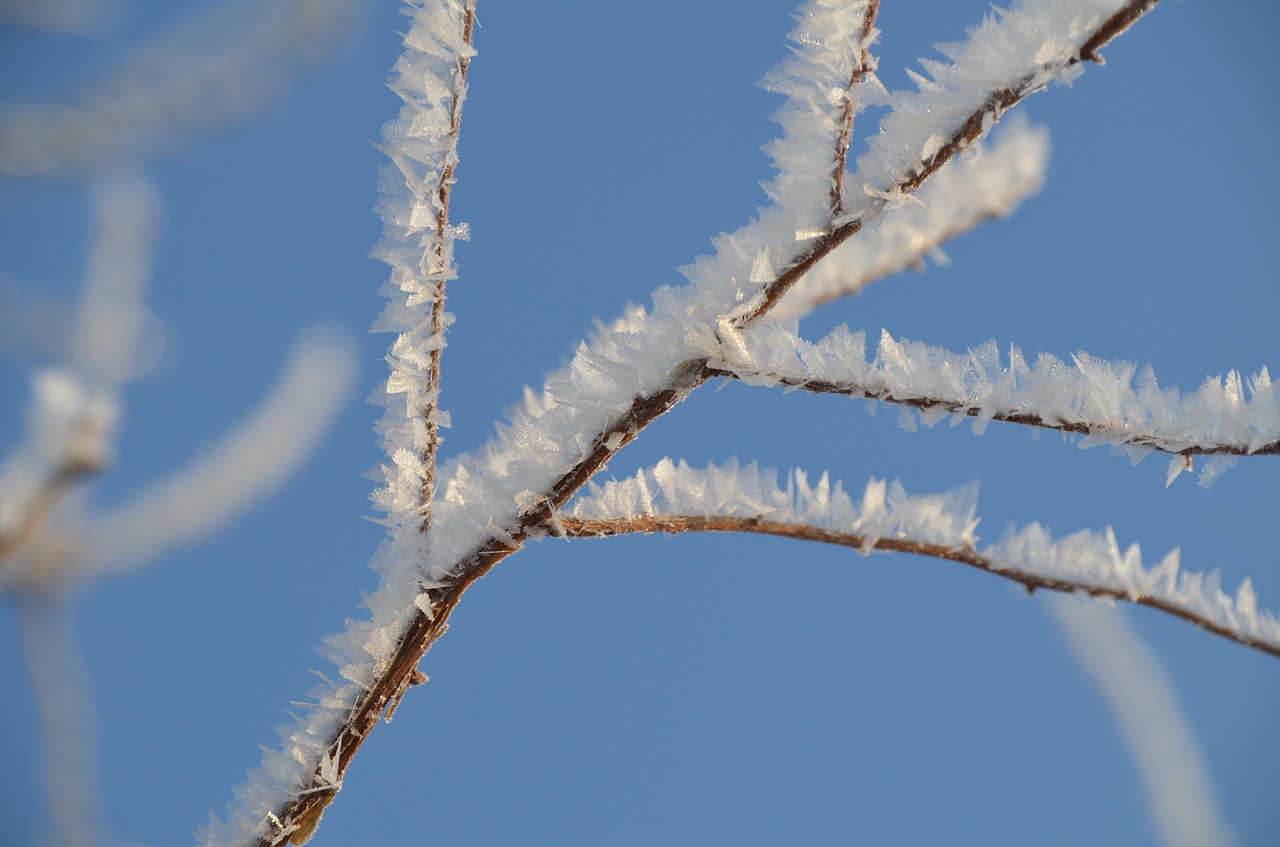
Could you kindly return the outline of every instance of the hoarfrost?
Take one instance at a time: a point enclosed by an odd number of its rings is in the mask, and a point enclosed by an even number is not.
[[[1081,448],[1103,443],[1130,450],[1135,460],[1153,448],[1168,452],[1229,450],[1244,454],[1280,445],[1280,396],[1262,373],[1245,383],[1235,372],[1225,378],[1208,378],[1199,390],[1184,394],[1173,388],[1158,389],[1153,372],[1124,361],[1110,362],[1078,352],[1070,364],[1042,352],[1032,365],[1015,346],[1003,362],[994,341],[962,354],[895,337],[882,330],[874,360],[865,360],[865,335],[842,326],[817,343],[801,339],[793,324],[765,320],[743,334],[749,360],[715,359],[714,368],[733,374],[748,384],[807,389],[919,406],[926,424],[932,425],[949,414],[973,417],[979,422],[1005,420],[1055,428],[1083,435]],[[1235,462],[1232,456],[1213,456],[1200,480],[1206,487]],[[1169,482],[1186,467],[1187,459],[1179,455],[1169,467]],[[903,413],[899,419],[904,429],[914,429],[914,417]]]

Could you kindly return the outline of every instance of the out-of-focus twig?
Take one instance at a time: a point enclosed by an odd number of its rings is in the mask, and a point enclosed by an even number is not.
[[[1124,617],[1121,610],[1063,599],[1050,603],[1051,616],[1057,623],[1069,650],[1098,691],[1112,715],[1137,772],[1147,803],[1148,819],[1164,847],[1229,847],[1236,842],[1217,805],[1208,765],[1162,664]]]

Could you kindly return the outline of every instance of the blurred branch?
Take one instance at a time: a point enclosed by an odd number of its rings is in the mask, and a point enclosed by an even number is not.
[[[223,0],[129,57],[63,101],[34,103],[0,102],[0,175],[26,178],[79,177],[141,165],[153,159],[175,154],[213,134],[245,122],[276,102],[338,48],[356,28],[365,0],[294,0],[266,5],[252,0]]]
[[[119,0],[0,0],[0,22],[54,33],[78,35],[95,34],[118,12]]]
[[[0,573],[12,570],[10,560],[21,548],[37,540],[55,506],[76,481],[105,467],[118,411],[118,386],[135,375],[137,347],[149,314],[140,303],[149,280],[160,203],[151,184],[142,177],[119,177],[102,182],[93,194],[94,228],[86,265],[83,291],[63,365],[39,369],[33,376],[33,397],[29,408],[26,441],[10,455],[0,476]]]
[[[211,535],[240,516],[289,479],[312,454],[349,398],[357,376],[352,340],[336,331],[314,330],[297,341],[274,385],[247,419],[183,468],[150,485],[132,501],[102,515],[89,526],[69,578],[85,579],[142,565],[180,546]]]
[[[45,791],[54,844],[60,847],[95,847],[101,840],[103,820],[95,726],[87,676],[73,635],[65,599],[35,593],[26,593],[12,597],[25,664],[37,707],[44,752],[43,763]]]
[[[1217,805],[1209,766],[1179,702],[1174,686],[1159,660],[1117,609],[1108,609],[1098,604],[1083,604],[1062,599],[1048,607],[1072,655],[1097,688],[1113,718],[1136,769],[1146,799],[1148,818],[1164,847],[1229,847],[1237,842]]]

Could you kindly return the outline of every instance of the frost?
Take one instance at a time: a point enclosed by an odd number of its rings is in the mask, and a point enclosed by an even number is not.
[[[734,350],[723,348],[714,367],[734,374],[748,384],[796,388],[916,405],[925,423],[931,426],[950,414],[975,418],[979,426],[989,420],[1015,420],[1082,434],[1081,448],[1104,444],[1125,449],[1135,461],[1153,448],[1170,452],[1231,450],[1243,454],[1280,445],[1280,396],[1262,374],[1246,383],[1234,372],[1225,378],[1208,378],[1199,390],[1184,394],[1173,388],[1157,388],[1153,371],[1122,361],[1112,362],[1077,353],[1070,364],[1043,352],[1032,365],[1015,346],[1004,359],[993,341],[962,354],[881,333],[874,359],[866,361],[864,335],[842,326],[817,343],[800,338],[794,323],[764,320],[741,334],[742,358],[733,358]],[[1237,460],[1234,456],[1215,455],[1207,462],[1200,483],[1207,487]],[[1189,467],[1189,459],[1179,454],[1169,466],[1168,482]],[[904,429],[915,430],[915,413],[905,407],[898,420]]]
[[[390,83],[405,105],[384,131],[381,203],[385,234],[373,253],[392,267],[377,329],[398,333],[388,358],[392,372],[378,399],[387,409],[377,431],[389,460],[374,472],[389,534],[371,563],[381,582],[363,602],[369,614],[326,642],[326,651],[346,681],[337,692],[325,688],[324,704],[281,732],[282,751],[270,751],[242,789],[230,822],[204,832],[205,844],[220,844],[264,833],[269,813],[332,761],[326,745],[343,712],[377,679],[406,624],[418,612],[435,613],[422,590],[449,581],[452,567],[494,544],[517,546],[530,534],[529,515],[555,506],[550,497],[587,456],[618,449],[636,433],[628,418],[642,401],[659,396],[678,403],[697,383],[691,365],[736,350],[740,377],[778,385],[780,374],[857,376],[872,397],[930,399],[929,423],[971,408],[983,422],[1007,407],[1032,401],[1064,416],[1091,397],[1054,363],[1029,369],[1017,357],[1007,367],[986,347],[962,357],[883,336],[875,362],[865,362],[863,336],[841,330],[816,346],[793,340],[794,328],[763,320],[742,328],[769,283],[813,246],[811,239],[832,233],[833,166],[842,114],[867,102],[886,102],[892,109],[846,187],[841,220],[861,219],[866,233],[890,211],[879,251],[857,260],[866,263],[923,255],[947,228],[1012,205],[1041,179],[1045,147],[1042,134],[1024,132],[958,165],[952,187],[935,197],[905,194],[898,183],[918,172],[993,91],[1070,77],[1078,44],[1119,1],[1027,2],[976,29],[966,44],[945,50],[952,64],[931,63],[918,92],[886,95],[870,72],[853,87],[854,65],[876,33],[859,31],[866,3],[806,2],[798,16],[792,55],[766,82],[787,99],[777,115],[784,137],[768,149],[780,174],[767,188],[775,203],[744,227],[713,239],[713,253],[682,269],[688,285],[657,288],[648,307],[633,307],[578,346],[567,364],[509,413],[487,445],[440,465],[429,533],[419,532],[424,429],[419,411],[434,404],[427,353],[443,344],[428,322],[440,282],[454,278],[452,244],[466,233],[460,226],[440,230],[438,185],[457,157],[449,130],[452,99],[465,94],[458,66],[472,51],[460,36],[465,4],[451,0],[421,0],[410,5],[413,22]],[[676,508],[776,516],[858,532],[866,545],[883,538],[919,538],[958,549],[976,544],[976,487],[927,497],[908,495],[900,485],[872,481],[856,504],[837,482],[794,472],[780,486],[774,473],[733,466],[697,470],[668,461],[623,482],[594,487],[565,514],[583,515],[593,501],[635,515]],[[833,289],[818,285],[794,305],[797,315]],[[1097,376],[1117,400],[1117,376]],[[1003,182],[991,175],[1011,170]]]
[[[864,535],[872,546],[880,538],[913,539],[960,549],[975,544],[977,487],[974,483],[941,495],[909,495],[899,483],[872,479],[856,504],[839,481],[832,481],[825,472],[813,483],[806,471],[792,470],[781,485],[774,469],[759,469],[755,462],[742,467],[736,461],[694,469],[686,463],[664,459],[653,467],[640,470],[630,478],[598,484],[593,482],[564,512],[565,517],[594,520],[676,515],[685,516],[755,518],[768,521]]]
[[[1155,568],[1145,569],[1137,544],[1122,550],[1113,531],[1109,528],[1103,533],[1084,531],[1056,540],[1040,524],[1032,524],[1020,530],[1010,530],[1000,542],[980,551],[1007,571],[1016,571],[1106,592],[1113,596],[1136,602],[1154,602],[1166,608],[1186,611],[1205,621],[1248,640],[1274,648],[1280,647],[1280,623],[1272,613],[1258,610],[1252,584],[1245,581],[1235,599],[1221,591],[1217,572],[1205,573],[1181,571],[1176,550],[1168,555]]]
[[[1209,458],[1202,469],[1198,485],[1206,489],[1211,488],[1225,471],[1237,464],[1239,460],[1237,456],[1221,455],[1214,455]]]

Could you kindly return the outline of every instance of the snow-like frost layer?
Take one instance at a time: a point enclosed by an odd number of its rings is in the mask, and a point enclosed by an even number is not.
[[[868,552],[882,539],[912,541],[953,550],[977,551],[992,572],[1031,577],[1083,591],[1100,591],[1128,601],[1157,600],[1250,641],[1280,650],[1280,623],[1273,614],[1259,610],[1251,580],[1245,579],[1234,597],[1221,591],[1219,574],[1180,570],[1178,551],[1169,552],[1155,567],[1145,568],[1137,544],[1122,550],[1112,530],[1079,532],[1056,540],[1039,523],[1008,532],[1000,542],[978,550],[977,484],[971,484],[940,495],[909,495],[898,482],[871,479],[858,502],[824,473],[813,486],[804,471],[792,470],[780,486],[774,469],[760,471],[754,463],[741,468],[735,459],[724,466],[699,469],[665,459],[655,466],[638,471],[633,477],[592,485],[563,514],[568,517],[603,521],[662,516],[749,518],[861,537],[861,549]]]
[[[921,60],[929,77],[915,75],[919,89],[892,95],[893,112],[882,121],[880,134],[871,140],[869,152],[856,163],[868,193],[893,192],[893,186],[919,171],[919,162],[930,160],[948,140],[941,127],[959,126],[967,117],[985,106],[991,92],[1035,90],[1055,80],[1070,82],[1083,70],[1077,58],[1080,46],[1100,25],[1128,4],[1122,0],[1022,0],[1008,10],[996,8],[979,26],[971,28],[965,41],[937,46],[950,61]],[[997,118],[993,112],[983,131]]]
[[[839,480],[833,482],[825,472],[812,485],[805,471],[792,470],[780,486],[775,469],[760,470],[754,462],[742,467],[735,458],[723,466],[709,465],[704,469],[664,459],[652,468],[642,469],[632,477],[599,484],[593,483],[563,514],[569,517],[592,520],[663,516],[690,516],[752,518],[859,535],[864,539],[863,549],[869,551],[881,538],[910,539],[958,550],[975,545],[977,486],[976,482],[940,495],[908,495],[900,483],[871,479],[856,504]]]
[[[780,174],[765,187],[776,206],[793,209],[798,232],[823,233],[829,226],[832,193],[835,185],[836,153],[847,111],[857,114],[865,105],[887,102],[887,94],[874,75],[875,61],[871,57],[863,68],[861,54],[878,37],[878,30],[862,30],[870,1],[815,0],[803,4],[794,15],[797,25],[788,38],[795,44],[791,55],[761,81],[765,88],[786,96],[786,102],[772,117],[783,127],[783,136],[766,148]],[[861,74],[861,83],[854,84],[855,76]]]
[[[1222,592],[1219,572],[1181,571],[1179,551],[1173,550],[1151,569],[1144,566],[1139,546],[1120,547],[1113,530],[1083,531],[1055,540],[1047,529],[1036,523],[1009,532],[1000,542],[980,551],[998,565],[996,571],[1021,571],[1087,588],[1101,589],[1121,599],[1138,600],[1150,597],[1253,642],[1280,650],[1280,623],[1273,613],[1259,609],[1251,580],[1245,577],[1234,597]]]
[[[438,395],[430,386],[428,352],[444,343],[433,331],[431,317],[436,285],[455,276],[451,245],[461,228],[440,228],[442,205],[439,191],[446,169],[457,161],[456,137],[450,134],[455,103],[466,95],[459,64],[475,52],[465,40],[463,21],[474,0],[409,0],[404,11],[413,20],[389,85],[404,101],[399,117],[385,125],[383,149],[392,162],[381,170],[379,211],[385,223],[383,237],[371,254],[391,265],[391,274],[381,293],[389,299],[373,330],[399,333],[388,354],[391,375],[374,399],[387,409],[376,429],[390,460],[376,471],[381,485],[374,495],[375,504],[387,514],[388,536],[372,565],[383,575],[379,590],[365,601],[372,618],[350,622],[344,635],[331,638],[326,651],[347,682],[337,686],[325,685],[307,695],[317,704],[291,724],[279,728],[282,749],[266,749],[261,766],[237,789],[225,822],[213,815],[198,837],[206,845],[254,843],[270,831],[271,814],[312,783],[314,774],[336,778],[336,769],[325,749],[350,709],[374,679],[380,665],[386,661],[416,610],[414,603],[429,581],[419,579],[414,566],[422,561],[418,537],[427,430],[422,410],[433,407]]]
[[[802,384],[816,390],[910,403],[919,407],[927,425],[955,414],[955,422],[971,416],[978,432],[992,419],[1037,419],[1048,427],[1084,427],[1087,431],[1082,446],[1103,443],[1173,452],[1224,447],[1250,454],[1280,442],[1280,391],[1271,381],[1266,367],[1246,381],[1235,370],[1225,377],[1208,377],[1197,391],[1186,393],[1159,385],[1151,367],[1098,359],[1078,352],[1070,364],[1043,352],[1031,364],[1016,346],[1003,358],[994,340],[962,353],[895,338],[883,330],[874,358],[867,361],[865,333],[839,327],[816,344],[798,337],[793,324],[763,321],[744,334],[750,361],[716,363],[750,384],[794,387]],[[1214,476],[1223,469],[1220,463],[1211,466]]]

